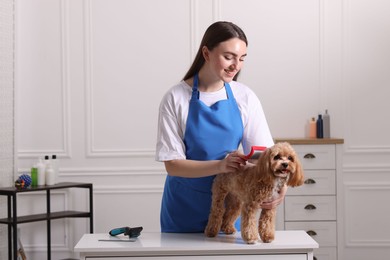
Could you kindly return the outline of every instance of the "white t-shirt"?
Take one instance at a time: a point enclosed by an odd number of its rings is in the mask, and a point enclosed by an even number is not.
[[[156,150],[156,155],[155,159],[158,161],[167,161],[177,159],[186,159],[185,152],[184,138],[189,107],[189,103],[192,93],[192,87],[182,80],[180,83],[172,87],[164,96],[161,102],[159,110],[158,126]],[[243,84],[235,81],[229,83],[241,114],[244,130],[242,142],[242,146],[244,154],[248,154],[252,146],[264,146],[269,147],[274,144],[261,104],[255,93],[250,88]],[[209,106],[220,100],[227,98],[225,88],[221,88],[221,90],[214,92],[200,92],[200,100]]]

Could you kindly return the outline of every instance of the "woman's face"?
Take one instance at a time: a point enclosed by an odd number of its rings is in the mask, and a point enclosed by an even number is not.
[[[243,65],[244,60],[247,54],[247,47],[245,42],[238,38],[233,38],[221,43],[211,51],[204,47],[204,55],[206,62],[208,62],[211,70],[215,77],[225,82],[229,82],[233,80],[234,76],[239,72]]]

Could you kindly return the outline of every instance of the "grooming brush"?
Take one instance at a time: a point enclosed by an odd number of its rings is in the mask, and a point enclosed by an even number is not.
[[[115,236],[123,233],[125,236],[129,236],[129,238],[135,238],[139,236],[140,236],[141,232],[144,229],[141,227],[132,227],[134,228],[126,227],[122,227],[120,228],[116,228],[111,230],[109,233],[111,236]]]
[[[121,227],[119,228],[115,228],[109,231],[110,238],[108,239],[100,239],[97,241],[110,242],[134,242],[138,241],[136,239],[139,235],[140,237],[141,232],[143,229],[143,227],[132,227],[134,228],[128,227]],[[124,234],[124,236],[128,236],[130,238],[128,239],[124,239],[115,236],[119,235],[121,234]]]
[[[250,153],[245,156],[247,160],[252,159],[258,159],[260,157],[261,153],[265,151],[267,148],[268,147],[260,146],[252,146],[251,149]]]

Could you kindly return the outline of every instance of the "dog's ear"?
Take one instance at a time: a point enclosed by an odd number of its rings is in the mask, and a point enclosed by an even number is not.
[[[289,179],[287,183],[288,186],[294,187],[302,185],[304,181],[304,177],[303,168],[299,159],[298,156],[295,156],[295,163],[296,165],[295,172],[293,172]]]
[[[270,148],[268,148],[263,152],[262,152],[258,160],[257,165],[258,172],[259,176],[259,180],[267,183],[271,183],[273,178],[273,176],[271,168],[271,161],[270,156],[271,158],[271,152],[272,152]]]

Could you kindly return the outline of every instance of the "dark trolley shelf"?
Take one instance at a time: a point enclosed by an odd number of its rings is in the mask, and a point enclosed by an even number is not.
[[[47,259],[51,260],[51,219],[70,218],[90,218],[90,233],[93,233],[93,187],[92,183],[65,182],[52,185],[32,187],[18,191],[15,187],[0,188],[0,195],[7,196],[8,217],[0,219],[0,224],[8,224],[8,250],[9,260],[12,260],[12,254],[14,260],[17,260],[17,224],[41,221],[47,221]],[[69,211],[51,212],[50,207],[50,191],[57,189],[64,189],[67,188],[85,188],[89,189],[89,212],[73,211]],[[27,216],[17,216],[17,193],[35,192],[36,191],[46,191],[46,213],[29,215]]]

